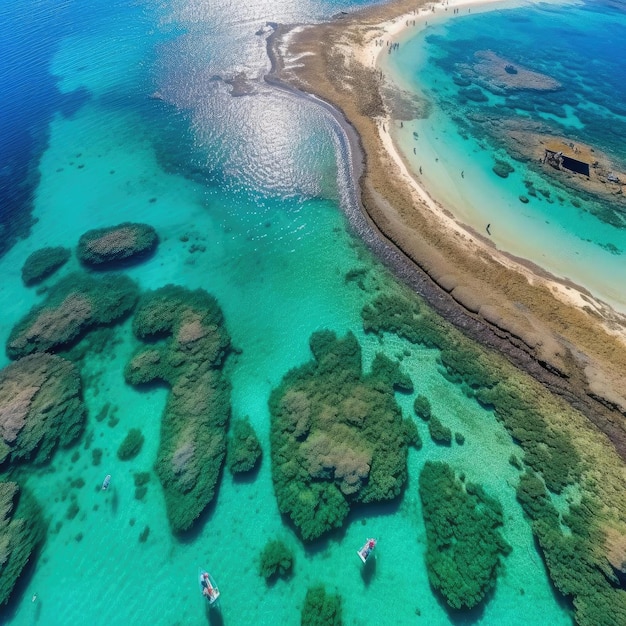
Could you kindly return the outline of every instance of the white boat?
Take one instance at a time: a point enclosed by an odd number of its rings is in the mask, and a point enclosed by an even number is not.
[[[357,553],[364,564],[367,560],[376,546],[377,540],[369,537],[361,549],[357,551]]]
[[[111,479],[111,475],[107,475],[104,480],[102,486],[102,490],[107,490],[109,486]]]
[[[210,605],[213,605],[218,599],[220,595],[219,589],[216,583],[209,573],[205,569],[200,569],[198,579],[201,593],[206,599]]]

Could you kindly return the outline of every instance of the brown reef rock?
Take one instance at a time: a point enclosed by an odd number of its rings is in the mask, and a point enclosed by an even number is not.
[[[7,603],[19,576],[43,537],[44,531],[39,508],[31,497],[25,492],[20,490],[17,484],[13,482],[0,482],[0,606]]]
[[[59,356],[41,353],[23,358],[0,371],[0,463],[28,460],[38,463],[46,461],[57,445],[66,446],[73,442],[81,432],[84,424],[85,410],[81,395],[81,380],[75,365]]]
[[[138,292],[136,284],[128,277],[121,275],[114,275],[99,279],[80,273],[75,273],[64,278],[51,288],[44,303],[35,307],[18,322],[11,332],[7,344],[7,355],[14,359],[37,352],[48,351],[67,346],[82,336],[85,332],[94,327],[110,324],[123,318],[136,304]]]
[[[125,223],[115,226],[87,231],[80,238],[77,251],[78,257],[83,264],[90,266],[104,267],[108,265],[117,265],[121,263],[136,262],[141,260],[150,255],[156,248],[158,244],[158,235],[153,227],[145,224],[137,223]]]

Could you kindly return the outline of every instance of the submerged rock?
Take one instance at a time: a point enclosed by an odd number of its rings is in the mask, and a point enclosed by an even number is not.
[[[0,463],[28,460],[38,463],[46,461],[57,445],[66,446],[72,443],[83,430],[85,415],[85,408],[82,401],[81,379],[76,367],[70,362],[58,356],[45,353],[41,353],[23,358],[0,371]]]
[[[126,276],[116,275],[97,279],[82,273],[74,273],[64,278],[51,288],[44,303],[33,308],[12,330],[7,343],[7,353],[10,358],[14,359],[33,353],[53,350],[70,345],[92,327],[109,324],[119,320],[131,311],[136,304],[138,289],[135,283]]]
[[[140,261],[150,255],[156,248],[158,244],[158,236],[154,228],[150,225],[138,223],[125,223],[115,226],[92,230],[85,233],[80,237],[77,253],[80,261],[86,265],[102,267]]]

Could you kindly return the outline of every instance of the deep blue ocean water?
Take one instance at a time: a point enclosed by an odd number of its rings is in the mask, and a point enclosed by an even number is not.
[[[138,391],[124,383],[123,368],[136,346],[128,320],[104,353],[91,353],[84,362],[85,400],[89,414],[85,436],[75,449],[58,451],[50,465],[24,471],[20,478],[40,503],[50,527],[46,541],[19,584],[9,607],[0,609],[0,623],[13,625],[122,624],[297,624],[307,587],[320,582],[343,595],[345,624],[415,624],[419,613],[427,624],[515,624],[521,614],[525,624],[570,624],[570,612],[555,596],[514,492],[518,473],[508,459],[519,450],[497,419],[442,375],[436,350],[414,347],[394,337],[377,338],[363,334],[360,310],[379,291],[396,289],[394,280],[351,234],[339,206],[341,191],[338,132],[329,115],[315,104],[269,87],[261,78],[270,67],[265,50],[266,22],[320,21],[357,3],[171,0],[160,4],[127,0],[88,2],[17,2],[1,8],[0,189],[2,225],[0,342],[4,344],[12,327],[42,296],[21,283],[21,265],[31,252],[49,244],[74,248],[83,231],[129,220],[152,223],[162,239],[157,255],[126,272],[147,290],[172,282],[191,288],[202,287],[217,296],[238,353],[231,366],[233,418],[249,416],[266,454],[256,479],[237,482],[225,471],[215,504],[194,534],[181,540],[171,536],[160,486],[153,471],[166,392],[163,388]],[[440,448],[423,433],[424,449],[409,454],[409,487],[399,503],[366,509],[353,515],[342,534],[305,548],[277,510],[270,473],[268,396],[288,370],[310,360],[309,335],[322,328],[355,333],[362,345],[366,370],[378,350],[402,359],[404,368],[444,422],[467,437],[465,445]],[[424,565],[425,533],[415,484],[425,459],[445,459],[501,501],[505,514],[504,537],[514,546],[492,596],[479,614],[451,615],[430,588]],[[258,575],[258,554],[268,538],[284,539],[296,553],[296,575],[267,588]],[[207,617],[196,581],[198,566],[209,566],[222,591],[222,609]],[[355,553],[367,533],[381,538],[373,577],[364,576]],[[140,428],[147,439],[139,456],[127,463],[115,454],[129,428]],[[152,473],[145,501],[134,499],[133,472]],[[107,402],[117,407],[118,425],[94,419]],[[234,98],[230,81],[243,73],[251,94]],[[366,274],[364,290],[345,277],[355,269]],[[397,395],[405,415],[411,414],[413,395]],[[94,466],[88,441],[103,450],[101,465]],[[107,472],[113,476],[110,490],[103,494],[99,487]],[[79,268],[74,256],[60,274]],[[70,502],[80,509],[74,518],[67,516]],[[141,544],[137,537],[148,526],[148,539]]]

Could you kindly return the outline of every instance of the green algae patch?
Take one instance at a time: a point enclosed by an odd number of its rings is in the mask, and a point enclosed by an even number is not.
[[[34,499],[25,491],[20,489],[15,482],[0,482],[0,606],[7,604],[16,583],[25,566],[32,557],[45,535],[45,529],[40,510]]]
[[[260,562],[259,569],[260,575],[268,581],[270,581],[278,577],[286,578],[291,574],[294,563],[294,556],[292,550],[285,545],[281,540],[269,540],[260,555]]]
[[[332,331],[319,331],[310,336],[310,346],[314,357],[312,361],[287,373],[280,385],[270,396],[272,478],[280,511],[291,519],[304,540],[313,540],[342,525],[352,504],[390,500],[400,496],[407,479],[407,427],[394,397],[393,381],[378,371],[365,375],[362,370],[360,345],[352,333],[339,340]]]
[[[339,595],[328,593],[323,585],[308,588],[301,614],[301,626],[342,626],[342,601]]]
[[[564,595],[572,600],[576,611],[576,622],[582,626],[607,626],[617,624],[626,624],[626,590],[620,587],[620,582],[605,554],[597,551],[596,546],[604,544],[605,534],[594,520],[594,511],[599,503],[588,496],[583,496],[580,503],[570,505],[568,513],[562,514],[556,509],[541,478],[533,472],[529,471],[521,475],[517,491],[517,497],[527,515],[532,521],[533,531],[538,541],[551,578],[556,588]]]
[[[7,344],[7,354],[12,360],[37,352],[56,351],[70,346],[92,328],[111,324],[119,321],[131,312],[136,303],[138,295],[137,285],[128,277],[121,275],[113,275],[98,279],[83,273],[76,273],[63,278],[49,290],[45,301],[40,305],[36,306],[19,321],[11,332]]]
[[[140,430],[136,428],[131,428],[117,450],[117,455],[120,460],[129,460],[137,456],[141,451],[144,441],[144,437]]]
[[[458,479],[450,466],[440,462],[426,462],[419,478],[419,492],[422,505],[427,538],[426,564],[430,583],[443,597],[452,609],[470,609],[478,605],[495,585],[502,557],[510,553],[510,547],[500,534],[500,528],[503,524],[502,508],[497,500],[488,496],[479,485],[471,483],[464,484]]]
[[[145,259],[155,251],[159,241],[158,236],[154,228],[148,224],[126,222],[115,226],[87,231],[80,237],[77,250],[78,259],[86,265],[103,269],[138,262]]]
[[[249,472],[255,468],[261,457],[262,451],[259,441],[253,428],[248,418],[235,420],[231,427],[231,432],[228,440],[227,449],[227,466],[232,474],[237,474]]]
[[[62,247],[47,247],[38,250],[29,255],[24,263],[21,273],[23,282],[26,286],[30,286],[38,284],[52,275],[69,260],[71,254],[69,249]]]
[[[49,460],[57,446],[67,447],[75,441],[83,431],[86,413],[82,398],[82,385],[78,370],[72,363],[56,355],[42,353],[25,357],[0,370],[0,465],[26,461],[40,464]]]
[[[137,337],[150,343],[135,354],[125,368],[125,378],[129,384],[138,385],[161,380],[171,387],[162,419],[161,435],[155,468],[163,487],[170,526],[175,534],[189,529],[214,496],[226,452],[226,431],[230,414],[230,383],[222,372],[222,366],[229,350],[230,342],[221,310],[215,298],[202,290],[192,291],[172,284],[142,296],[133,323],[133,331]]]

